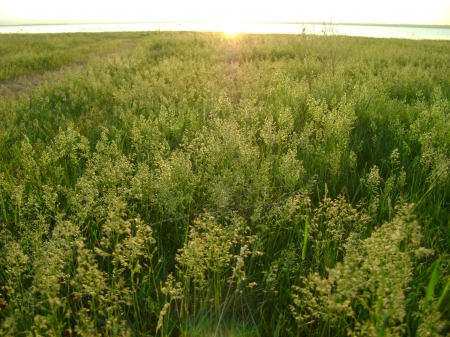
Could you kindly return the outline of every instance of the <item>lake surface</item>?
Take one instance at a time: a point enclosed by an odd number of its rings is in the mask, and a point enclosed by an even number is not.
[[[299,34],[304,31],[309,34],[321,34],[325,31],[328,34],[337,34],[341,35],[386,38],[427,39],[446,40],[450,40],[450,28],[426,27],[390,26],[382,26],[335,24],[330,25],[318,24],[274,23],[241,23],[232,25],[217,23],[130,23],[106,24],[75,24],[41,25],[0,26],[0,33],[57,33],[80,32],[109,32],[132,31],[205,31],[226,32],[233,33],[237,32],[250,33],[260,33]]]

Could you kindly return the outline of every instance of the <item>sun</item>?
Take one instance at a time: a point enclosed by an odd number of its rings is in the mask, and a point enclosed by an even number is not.
[[[217,31],[222,32],[228,36],[232,36],[245,31],[245,23],[243,22],[233,20],[230,20],[226,21],[219,21],[215,23],[215,24]]]

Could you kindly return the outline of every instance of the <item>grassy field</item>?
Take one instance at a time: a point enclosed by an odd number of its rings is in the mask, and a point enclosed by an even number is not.
[[[222,34],[153,32],[43,35],[0,35],[0,84],[7,89],[19,81],[36,83],[0,99],[0,336],[447,336],[450,330],[450,42],[377,39],[326,35],[241,35],[229,37]]]

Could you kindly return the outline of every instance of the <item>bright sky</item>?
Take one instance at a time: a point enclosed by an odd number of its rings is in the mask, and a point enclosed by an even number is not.
[[[0,24],[15,22],[20,23],[24,20],[32,22],[51,23],[72,21],[83,22],[89,21],[102,22],[157,22],[201,21],[230,23],[235,22],[261,21],[266,22],[303,22],[368,23],[427,24],[443,24],[450,25],[450,0],[307,0],[150,0],[0,0]]]

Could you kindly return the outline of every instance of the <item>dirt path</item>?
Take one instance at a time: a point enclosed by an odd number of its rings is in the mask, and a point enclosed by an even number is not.
[[[88,61],[80,61],[65,65],[58,69],[51,71],[46,71],[44,74],[24,76],[0,84],[0,99],[11,97],[18,97],[23,94],[30,94],[45,80],[53,82],[56,82],[66,75],[77,71],[84,67],[88,64]],[[130,50],[137,46],[138,42],[129,42],[131,43],[126,43],[120,46],[110,53],[104,55],[108,58],[113,58]]]

